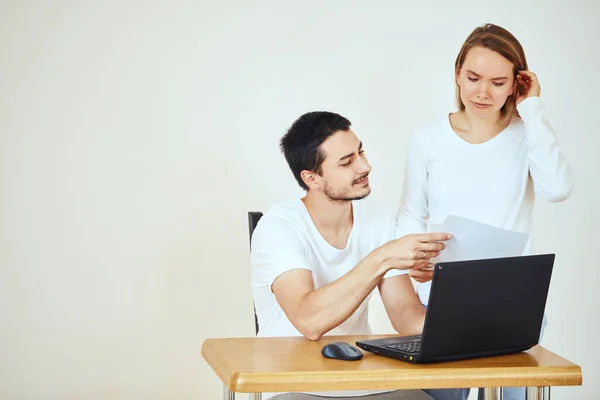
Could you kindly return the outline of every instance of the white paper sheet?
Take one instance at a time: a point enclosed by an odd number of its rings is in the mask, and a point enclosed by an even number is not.
[[[429,229],[430,232],[447,232],[452,234],[453,238],[444,242],[446,246],[439,257],[432,259],[432,263],[441,262],[458,261],[493,258],[519,256],[523,254],[530,235],[528,234],[499,228],[454,215],[448,215],[442,224],[432,224]],[[418,286],[419,298],[423,304],[427,304],[431,281]]]
[[[447,232],[452,234],[453,238],[445,242],[446,247],[433,262],[450,261],[456,261],[504,257],[519,256],[523,254],[526,245],[529,239],[529,234],[499,228],[461,217],[452,215],[448,215],[442,224],[432,224],[430,227],[430,232]]]

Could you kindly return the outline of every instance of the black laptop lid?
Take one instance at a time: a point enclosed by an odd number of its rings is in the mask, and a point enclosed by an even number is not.
[[[532,346],[538,343],[554,260],[554,254],[443,263],[436,264],[422,341],[421,358],[447,356],[457,354],[473,354],[496,350]]]

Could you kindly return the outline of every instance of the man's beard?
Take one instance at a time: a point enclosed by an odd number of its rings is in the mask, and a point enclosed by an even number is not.
[[[326,181],[323,191],[326,196],[332,201],[337,202],[344,202],[363,199],[369,195],[371,191],[370,186],[367,192],[362,194],[356,195],[347,195],[351,188],[333,189]],[[364,178],[364,176],[360,178],[359,179]]]

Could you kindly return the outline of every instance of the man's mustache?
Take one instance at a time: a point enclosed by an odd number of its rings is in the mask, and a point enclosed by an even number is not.
[[[360,180],[368,176],[369,174],[370,173],[365,173],[365,174],[358,178],[353,182],[355,184]]]

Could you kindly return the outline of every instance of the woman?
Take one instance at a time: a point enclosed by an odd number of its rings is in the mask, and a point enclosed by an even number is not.
[[[573,185],[570,168],[558,145],[555,134],[544,116],[544,108],[540,98],[540,85],[535,74],[529,71],[522,46],[510,32],[494,24],[486,24],[475,29],[463,44],[455,63],[458,110],[415,131],[408,151],[403,192],[397,219],[397,234],[427,232],[427,223],[440,223],[449,215],[457,215],[501,228],[532,234],[532,216],[535,194],[552,202],[564,201],[569,195]],[[505,391],[504,400],[524,399],[524,391],[513,388]],[[430,282],[419,285],[418,291],[422,304],[427,304]],[[531,237],[525,249],[525,254],[533,253]]]

